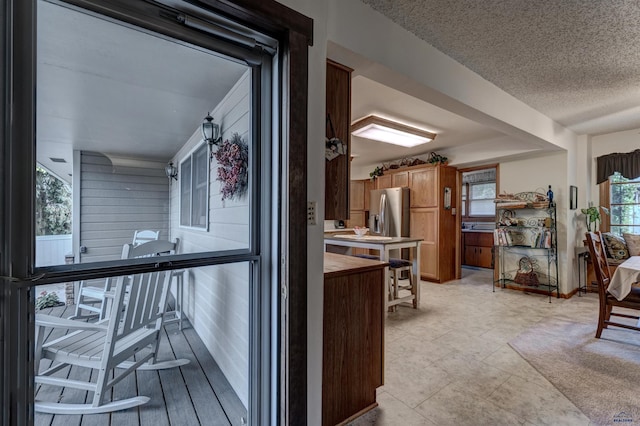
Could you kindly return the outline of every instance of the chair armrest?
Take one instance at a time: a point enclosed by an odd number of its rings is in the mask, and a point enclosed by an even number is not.
[[[99,330],[106,331],[108,327],[107,322],[91,323],[63,318],[42,314],[36,314],[36,326],[58,328],[85,330]]]

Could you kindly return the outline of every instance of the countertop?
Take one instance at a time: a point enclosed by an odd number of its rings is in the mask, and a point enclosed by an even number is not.
[[[324,252],[324,274],[325,278],[341,275],[345,275],[345,273],[349,273],[364,272],[381,268],[389,264],[388,263],[376,260],[373,260],[327,252]]]
[[[324,231],[324,233],[330,233],[349,232],[354,232],[354,228],[325,228]]]
[[[331,244],[334,242],[351,242],[361,244],[390,245],[404,243],[414,243],[419,241],[423,241],[423,238],[407,237],[387,237],[383,236],[367,235],[362,238],[358,238],[355,234],[350,235],[325,235],[324,239],[326,244]]]

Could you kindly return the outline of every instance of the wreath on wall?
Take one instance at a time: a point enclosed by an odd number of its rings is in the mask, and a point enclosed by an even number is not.
[[[226,140],[222,142],[215,153],[215,157],[218,163],[217,174],[217,180],[222,183],[221,190],[222,196],[222,200],[229,199],[238,199],[242,197],[246,194],[248,187],[248,146],[238,133],[234,133],[230,140]]]

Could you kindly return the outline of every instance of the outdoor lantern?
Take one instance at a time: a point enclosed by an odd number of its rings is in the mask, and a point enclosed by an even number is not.
[[[165,167],[165,171],[167,178],[171,179],[172,178],[176,180],[177,182],[178,171],[177,167],[171,162],[169,162]]]
[[[202,123],[202,131],[203,139],[208,143],[211,148],[213,148],[213,145],[217,145],[220,141],[220,126],[213,121],[213,117],[210,116],[209,112]]]

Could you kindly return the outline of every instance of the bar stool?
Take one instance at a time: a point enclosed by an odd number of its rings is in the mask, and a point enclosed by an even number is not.
[[[394,293],[393,288],[390,280],[387,284],[388,301],[390,302],[394,300]],[[356,257],[373,260],[380,260],[379,256],[366,254],[355,254],[357,255],[353,255]],[[393,310],[391,309],[393,308],[389,307],[389,311]],[[391,263],[391,260],[388,262]]]
[[[404,259],[391,258],[389,261],[390,265],[389,267],[392,278],[393,299],[397,299],[398,297],[399,290],[407,290],[411,291],[413,288],[412,262]],[[404,271],[408,271],[408,277],[409,283],[402,285],[399,280],[399,275]]]
[[[389,264],[390,280],[387,284],[388,288],[388,299],[390,303],[398,297],[399,290],[407,290],[411,291],[413,289],[412,262],[408,260],[396,258],[389,258]],[[399,281],[399,276],[404,271],[408,271],[409,280],[409,284],[401,285]],[[379,260],[379,256],[364,254],[358,254],[354,256],[357,257],[374,260]],[[395,305],[389,308],[390,311],[395,311]]]

